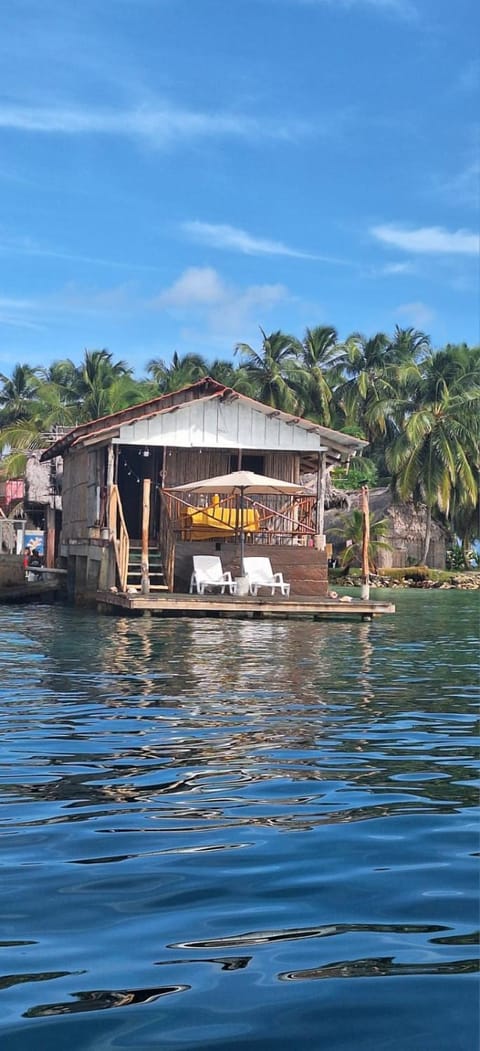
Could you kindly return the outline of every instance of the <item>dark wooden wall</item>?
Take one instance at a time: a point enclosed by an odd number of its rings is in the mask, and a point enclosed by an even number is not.
[[[325,596],[328,589],[327,554],[314,548],[294,545],[259,545],[247,543],[246,556],[270,557],[273,572],[282,571],[285,580],[291,582],[291,596]],[[176,546],[175,569],[175,591],[187,592],[193,566],[192,555],[197,554],[217,554],[221,558],[224,571],[229,569],[234,577],[240,574],[240,561],[238,548],[234,543],[210,542],[179,542]],[[260,596],[270,592],[262,590]]]

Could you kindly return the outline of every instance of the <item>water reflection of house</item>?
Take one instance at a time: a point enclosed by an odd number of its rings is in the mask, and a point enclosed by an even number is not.
[[[139,583],[140,536],[148,530],[150,587],[185,591],[194,553],[220,553],[224,567],[238,571],[237,528],[234,516],[207,508],[212,531],[198,535],[196,514],[203,498],[178,499],[167,492],[173,486],[242,469],[297,483],[305,471],[318,473],[317,493],[294,503],[286,497],[248,497],[254,528],[249,535],[249,554],[270,555],[274,570],[284,570],[292,582],[292,594],[323,594],[327,586],[324,540],[324,500],[329,466],[347,461],[366,444],[360,440],[258,403],[207,377],[186,388],[77,427],[59,438],[41,456],[42,463],[63,456],[63,514],[59,553],[66,561],[72,586],[78,598],[116,585],[122,592]],[[228,507],[228,499],[222,498],[216,506]]]

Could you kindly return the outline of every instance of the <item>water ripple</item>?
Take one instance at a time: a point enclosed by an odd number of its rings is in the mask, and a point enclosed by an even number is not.
[[[475,596],[460,592],[396,593],[397,616],[372,624],[111,619],[68,608],[0,608],[0,803],[2,939],[0,943],[0,1040],[3,1051],[108,1051],[115,1047],[287,1051],[298,1043],[340,1051],[402,1051],[409,1046],[427,1051],[476,1051],[478,1012],[472,989],[478,967],[478,767]],[[342,978],[341,999],[334,982]]]

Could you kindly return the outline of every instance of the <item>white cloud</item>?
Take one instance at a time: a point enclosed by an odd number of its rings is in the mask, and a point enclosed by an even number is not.
[[[209,267],[191,267],[186,269],[174,283],[149,302],[150,307],[157,310],[167,310],[188,326],[183,332],[184,338],[207,339],[213,338],[221,343],[242,338],[242,333],[262,323],[273,308],[292,299],[288,290],[283,284],[270,284],[252,285],[242,288],[224,281],[217,271]]]
[[[95,314],[104,314],[124,312],[129,312],[138,308],[139,302],[135,286],[129,283],[102,289],[98,288],[83,288],[75,282],[69,282],[62,291],[46,301],[48,306],[61,311],[72,311]]]
[[[242,229],[226,224],[214,224],[197,221],[183,222],[180,227],[189,237],[198,242],[220,249],[229,249],[248,255],[269,255],[308,259],[318,259],[319,257],[310,253],[290,247],[281,242],[255,236]]]
[[[0,326],[5,326],[23,329],[40,330],[42,326],[37,321],[31,317],[32,311],[36,311],[38,307],[36,301],[22,298],[4,297],[0,297]]]
[[[88,316],[129,314],[145,308],[145,303],[138,298],[134,286],[125,284],[115,287],[100,289],[79,287],[75,282],[70,282],[57,291],[33,299],[0,297],[0,325],[39,330],[45,329],[47,325],[59,320],[63,322],[72,315]]]
[[[427,305],[420,301],[399,305],[394,312],[394,316],[405,320],[407,324],[419,329],[425,328],[435,317],[435,312]]]
[[[416,17],[418,13],[418,9],[412,0],[297,0],[298,3],[313,6],[327,5],[347,9],[359,7],[363,7],[373,9],[380,13],[392,14],[405,19],[411,19]]]
[[[442,227],[422,227],[415,229],[408,229],[392,224],[384,224],[371,228],[370,233],[378,240],[386,244],[408,251],[421,254],[453,254],[476,255],[480,249],[480,238],[478,234],[465,230],[449,231]]]
[[[171,104],[147,105],[128,110],[65,106],[37,106],[5,103],[0,106],[0,127],[9,130],[34,133],[71,135],[98,134],[146,139],[156,146],[167,145],[175,141],[213,137],[256,138],[260,135],[267,138],[290,140],[311,130],[305,123],[294,121],[270,121],[233,113],[206,113],[180,109]]]
[[[381,273],[387,276],[393,276],[412,272],[412,264],[408,262],[395,262],[387,264],[381,268]]]
[[[195,306],[205,306],[209,307],[223,300],[225,296],[225,287],[218,274],[213,268],[205,267],[189,267],[181,275],[169,288],[165,290],[152,302],[153,306],[160,308],[166,307],[181,308]]]
[[[127,269],[131,271],[145,271],[158,273],[160,267],[151,265],[139,263],[131,259],[122,261],[70,252],[40,244],[29,237],[13,237],[0,235],[0,254],[7,256],[12,255],[20,255],[29,257],[50,258],[64,261],[117,269]]]

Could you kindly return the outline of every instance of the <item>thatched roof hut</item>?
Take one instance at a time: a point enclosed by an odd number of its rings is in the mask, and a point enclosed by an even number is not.
[[[325,501],[325,509],[349,510],[351,506],[351,495],[346,491],[334,487],[331,478],[331,469],[328,469],[326,476]],[[303,475],[301,479],[303,485],[310,489],[313,493],[317,493],[318,475],[316,472]]]
[[[62,461],[60,457],[48,462],[41,462],[42,450],[36,450],[29,453],[25,469],[25,507],[51,507],[57,510],[61,510],[61,479]]]
[[[426,528],[427,510],[424,504],[415,505],[412,501],[401,503],[395,502],[393,493],[389,487],[371,490],[369,496],[370,510],[377,520],[386,518],[390,524],[389,534],[387,538],[392,550],[379,551],[378,564],[379,569],[393,567],[400,568],[420,562],[422,558]],[[432,521],[430,546],[427,562],[430,567],[444,570],[449,537],[448,531],[436,521]],[[328,541],[333,543],[334,552],[338,553],[343,546],[343,541],[333,532],[343,524],[344,514],[337,509],[331,509],[325,513],[325,529]],[[358,507],[359,493],[350,493],[351,507]]]

